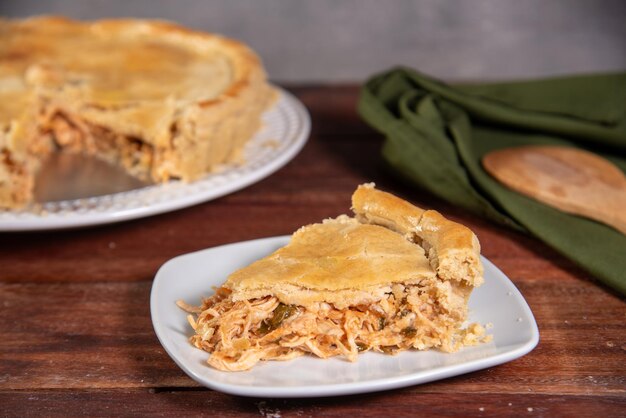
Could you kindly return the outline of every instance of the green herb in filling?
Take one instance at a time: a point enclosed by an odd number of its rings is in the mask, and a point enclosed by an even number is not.
[[[297,307],[293,305],[287,305],[280,303],[273,312],[273,314],[271,318],[264,320],[259,328],[260,334],[266,334],[278,328],[282,323],[286,319],[291,316],[297,311]]]

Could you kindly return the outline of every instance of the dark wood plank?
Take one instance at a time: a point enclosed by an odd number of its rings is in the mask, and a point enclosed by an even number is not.
[[[470,396],[459,394],[419,393],[409,389],[374,394],[318,399],[262,399],[237,397],[207,390],[175,391],[134,390],[130,391],[54,391],[0,392],[0,410],[6,417],[66,417],[69,413],[73,416],[174,416],[241,417],[245,416],[282,417],[344,417],[348,416],[371,417],[389,416],[394,417],[434,416],[441,417],[492,416],[517,417],[545,417],[568,416],[581,418],[607,416],[620,416],[615,412],[626,409],[626,401],[623,397],[607,396],[511,394],[506,395],[476,394]]]

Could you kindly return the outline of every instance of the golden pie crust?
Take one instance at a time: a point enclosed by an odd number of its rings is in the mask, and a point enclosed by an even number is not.
[[[242,148],[260,126],[260,116],[276,95],[268,83],[261,62],[254,52],[239,42],[216,35],[190,30],[167,22],[127,19],[80,22],[58,17],[39,17],[22,20],[0,20],[0,207],[21,207],[32,199],[33,179],[41,160],[55,150],[90,154],[122,166],[132,175],[159,182],[174,178],[191,181],[216,168],[219,164],[240,161]]]
[[[345,215],[316,224],[303,227],[294,233],[289,244],[269,256],[233,273],[225,284],[233,293],[234,300],[244,300],[271,295],[277,296],[283,303],[307,306],[319,302],[329,302],[340,308],[370,302],[380,297],[381,286],[396,283],[417,283],[427,278],[453,282],[454,286],[464,287],[481,285],[483,271],[480,259],[480,246],[476,237],[467,227],[451,221],[435,211],[425,211],[391,194],[378,190],[372,184],[360,185],[352,196],[355,219]]]

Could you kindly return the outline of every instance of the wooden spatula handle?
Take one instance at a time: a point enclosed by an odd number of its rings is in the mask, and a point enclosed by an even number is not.
[[[568,213],[587,217],[611,226],[626,235],[626,177],[623,172],[609,161],[595,154],[575,148],[552,146],[527,146],[493,151],[483,158],[483,165],[488,173],[509,188]]]

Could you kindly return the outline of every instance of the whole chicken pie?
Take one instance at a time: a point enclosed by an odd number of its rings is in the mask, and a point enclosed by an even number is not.
[[[360,352],[375,351],[390,354],[409,349],[436,349],[451,352],[486,339],[483,326],[476,324],[465,325],[468,299],[472,290],[483,282],[478,239],[468,228],[446,219],[436,211],[421,209],[393,195],[376,189],[373,184],[358,186],[352,198],[353,218],[345,215],[301,228],[294,233],[289,244],[270,255],[231,274],[223,285],[197,309],[180,302],[180,306],[195,314],[187,317],[195,332],[190,341],[197,347],[211,353],[207,363],[220,370],[237,371],[249,369],[261,360],[286,360],[309,353],[324,358],[341,355],[354,362]]]
[[[261,114],[270,104],[275,94],[267,81],[262,64],[254,52],[241,43],[219,36],[191,30],[165,22],[126,19],[81,22],[55,17],[41,17],[22,20],[0,20],[0,209],[21,207],[32,199],[34,177],[42,160],[55,150],[89,154],[119,165],[135,176],[159,182],[174,178],[193,180],[215,169],[219,164],[240,161],[243,146],[259,127]]]

